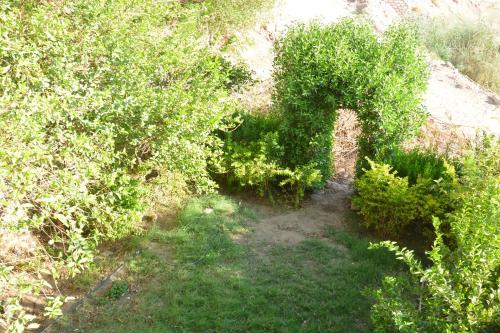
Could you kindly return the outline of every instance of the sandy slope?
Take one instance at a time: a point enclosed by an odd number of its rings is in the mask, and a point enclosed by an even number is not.
[[[500,0],[478,1],[474,0],[319,0],[280,0],[270,14],[267,24],[261,24],[246,34],[252,42],[241,50],[240,56],[255,73],[255,77],[263,82],[260,88],[256,88],[256,94],[261,97],[264,90],[268,90],[272,85],[271,78],[273,58],[273,43],[277,36],[285,32],[287,27],[297,22],[306,22],[316,19],[326,23],[334,22],[343,17],[363,13],[367,14],[373,21],[377,30],[382,31],[393,22],[402,16],[411,13],[430,16],[459,14],[471,17],[494,17],[500,7]],[[433,120],[458,127],[459,131],[469,136],[475,135],[477,129],[484,129],[500,136],[500,97],[478,85],[462,75],[452,66],[439,61],[429,60],[432,73],[425,99],[424,104]],[[492,21],[493,25],[500,25],[500,18]]]

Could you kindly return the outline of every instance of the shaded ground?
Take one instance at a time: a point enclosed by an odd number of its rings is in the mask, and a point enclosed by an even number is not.
[[[173,230],[154,228],[137,246],[136,254],[125,263],[126,274],[123,278],[132,290],[117,301],[101,295],[90,297],[75,313],[65,316],[58,324],[51,327],[50,332],[337,332],[371,332],[369,310],[372,301],[368,290],[378,285],[383,275],[399,269],[393,256],[384,251],[367,250],[368,240],[351,230],[356,220],[349,208],[350,185],[330,183],[324,191],[313,194],[312,199],[304,208],[288,212],[259,203],[238,203],[225,197],[215,196],[198,198],[191,201],[180,216],[179,225]]]

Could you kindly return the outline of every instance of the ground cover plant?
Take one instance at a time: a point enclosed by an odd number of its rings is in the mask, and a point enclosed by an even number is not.
[[[245,244],[242,240],[249,231],[247,221],[257,217],[252,209],[226,197],[218,196],[207,196],[192,199],[179,215],[179,226],[169,231],[154,227],[146,237],[156,244],[154,252],[146,247],[139,248],[142,254],[134,257],[126,264],[133,284],[143,285],[130,303],[112,303],[99,305],[98,300],[92,301],[76,315],[66,317],[56,330],[62,332],[78,330],[89,332],[205,332],[210,331],[233,332],[371,332],[370,309],[373,300],[368,294],[369,289],[377,286],[383,274],[400,270],[399,265],[386,250],[368,251],[368,241],[347,230],[325,229],[322,238],[311,237],[296,245]]]
[[[500,46],[496,37],[498,32],[494,31],[487,22],[479,21],[472,21],[464,19],[454,18],[436,18],[431,20],[426,20],[421,23],[421,27],[424,43],[431,51],[444,60],[449,61],[463,73],[482,85],[489,88],[500,94]]]
[[[204,15],[200,21],[202,28],[207,31],[212,42],[217,42],[222,38],[224,43],[230,42],[231,34],[236,31],[246,27],[254,23],[257,16],[265,10],[271,8],[275,1],[263,0],[207,0],[203,1],[191,0],[185,0],[186,4],[192,3],[197,6],[201,5],[202,10]]]
[[[228,99],[238,70],[202,42],[199,26],[211,20],[202,4],[171,1],[97,1],[4,1],[0,3],[0,236],[7,240],[27,232],[35,246],[26,250],[20,259],[17,247],[2,249],[0,268],[0,326],[13,331],[21,331],[35,318],[20,305],[25,295],[40,294],[56,298],[52,305],[61,303],[55,282],[61,277],[80,273],[93,259],[95,245],[104,240],[116,240],[136,230],[143,214],[157,194],[175,187],[175,191],[207,192],[216,186],[209,176],[208,163],[221,155],[220,140],[214,133],[227,125],[225,118],[233,112],[234,106]],[[52,317],[60,312],[54,310],[46,315]],[[216,20],[223,26],[225,21],[223,17]]]

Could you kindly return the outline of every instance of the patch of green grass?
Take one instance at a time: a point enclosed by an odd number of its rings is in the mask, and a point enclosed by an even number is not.
[[[65,324],[68,331],[76,329],[87,332],[371,332],[370,309],[372,300],[367,291],[378,286],[382,276],[399,267],[392,256],[383,250],[368,250],[368,241],[348,232],[340,232],[333,229],[325,231],[325,239],[307,239],[296,246],[274,246],[265,255],[236,241],[237,237],[248,232],[244,221],[253,216],[245,206],[221,196],[208,196],[192,200],[181,213],[178,227],[170,231],[154,230],[146,236],[149,240],[172,246],[175,250],[175,258],[167,263],[155,254],[146,251],[129,262],[129,269],[135,274],[144,276],[140,290],[129,304],[107,304],[78,313]],[[85,315],[89,321],[82,320]]]
[[[118,280],[113,282],[109,290],[108,291],[108,297],[115,300],[119,299],[129,291],[129,284],[125,281]]]
[[[499,93],[500,93],[500,46],[496,38],[497,32],[492,29],[486,22],[474,21],[467,21],[459,19],[439,18],[423,22],[422,29],[425,45],[433,52],[444,60],[449,61],[463,73],[467,75],[477,82]]]

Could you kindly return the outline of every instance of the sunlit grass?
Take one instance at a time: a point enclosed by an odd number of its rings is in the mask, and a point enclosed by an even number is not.
[[[152,252],[143,248],[141,254],[129,261],[130,280],[137,285],[138,292],[132,295],[133,299],[128,305],[113,301],[102,304],[99,299],[86,305],[75,315],[66,319],[65,330],[70,331],[77,329],[87,332],[371,332],[370,307],[372,303],[369,290],[378,285],[383,275],[397,268],[394,258],[388,252],[367,250],[368,242],[353,233],[333,229],[325,230],[323,239],[308,239],[295,246],[274,246],[266,255],[232,240],[235,234],[249,232],[244,222],[253,216],[246,207],[222,196],[209,196],[192,200],[181,213],[178,227],[170,231],[156,229],[146,236],[147,241],[164,244],[166,253]],[[167,257],[174,254],[166,263],[163,254]]]

